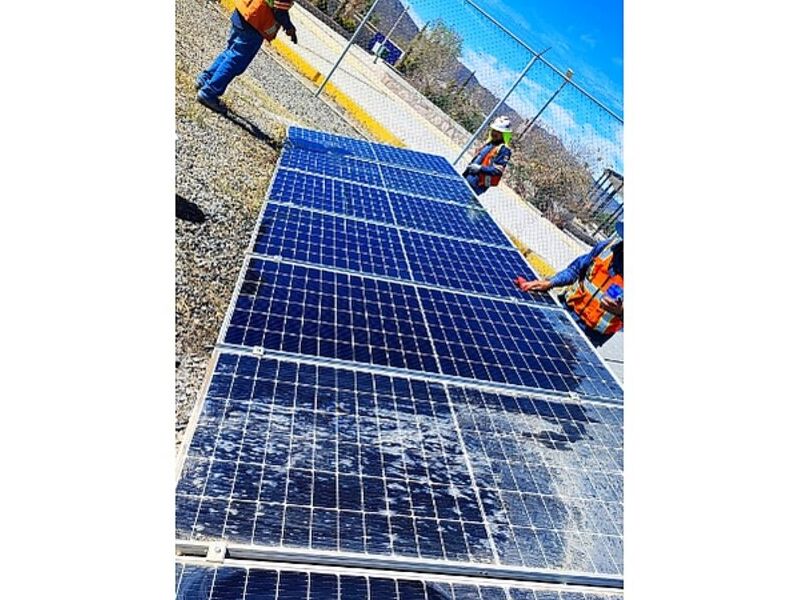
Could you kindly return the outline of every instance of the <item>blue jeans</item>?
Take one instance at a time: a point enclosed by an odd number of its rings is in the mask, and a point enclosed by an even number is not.
[[[201,86],[200,94],[210,99],[216,99],[223,94],[233,78],[243,73],[255,57],[261,45],[263,38],[259,32],[242,18],[235,9],[231,15],[231,26],[226,49],[221,52],[210,66],[198,76],[198,82]]]

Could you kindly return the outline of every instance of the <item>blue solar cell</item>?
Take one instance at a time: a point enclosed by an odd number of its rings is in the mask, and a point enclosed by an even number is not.
[[[396,278],[410,279],[410,273],[403,253],[398,230],[392,227],[305,210],[286,205],[272,204],[267,207],[254,246],[255,253],[321,265]]]
[[[485,210],[476,206],[467,206],[450,203],[433,201],[429,199],[392,192],[388,193],[398,225],[409,228],[468,240],[472,240],[509,247],[509,242],[492,218]]]
[[[199,565],[176,562],[178,566],[191,575],[178,589],[177,598],[181,600],[208,600],[212,598],[225,598],[229,600],[574,600],[624,600],[619,591],[600,591],[590,594],[550,591],[543,585],[505,582],[497,585],[450,583],[441,580],[431,581],[423,575],[393,576],[386,574],[375,574],[367,576],[350,574],[344,569],[331,569],[321,572],[312,568],[305,570],[301,568],[240,567]]]
[[[224,336],[224,343],[315,356],[442,374],[563,393],[573,392],[587,398],[621,400],[622,390],[563,312],[525,303],[471,296],[401,283],[252,258],[246,272]]]
[[[375,156],[372,143],[333,134],[291,126],[288,130],[287,135],[289,145],[312,150],[343,154],[373,160]]]
[[[414,370],[437,372],[436,362],[414,288],[399,283],[319,270],[315,268],[251,259],[223,341],[230,344],[261,347],[297,354],[327,357]]]
[[[487,534],[456,432],[443,385],[402,378],[347,372],[329,367],[316,367],[245,356],[228,355],[217,363],[213,379],[233,380],[228,398],[206,397],[199,420],[215,440],[211,445],[190,444],[181,479],[177,486],[178,506],[177,528],[180,537],[197,539],[220,538],[240,543],[428,558],[483,563],[492,561]],[[246,402],[232,392],[243,382],[252,395]],[[238,496],[238,488],[249,492]]]
[[[380,165],[380,169],[384,177],[385,183],[387,189],[430,198],[464,204],[476,207],[480,206],[466,183],[462,180],[454,179],[421,173],[386,165]]]
[[[335,177],[349,181],[381,186],[382,182],[378,165],[367,161],[359,160],[338,154],[323,152],[318,152],[301,148],[289,147],[282,152],[279,162],[279,167],[295,169],[310,173],[323,175],[329,177]]]
[[[301,207],[385,223],[393,224],[392,211],[386,192],[380,189],[284,169],[278,169],[270,193],[270,200],[279,202],[288,203]]]
[[[457,179],[461,176],[455,171],[453,167],[444,157],[381,144],[373,143],[373,149],[378,161],[384,163],[413,168]]]
[[[446,291],[421,287],[418,292],[442,373],[466,378],[503,383],[535,389],[577,394],[586,398],[621,400],[622,390],[576,329],[564,311],[538,307],[532,303],[513,303],[503,300],[461,295]]]
[[[553,298],[546,294],[530,294],[521,292],[513,283],[513,279],[520,275],[528,279],[536,279],[534,272],[518,252],[512,248],[501,248],[438,236],[409,231],[400,231],[413,278],[417,282],[448,288],[524,300],[544,305],[555,306]]]
[[[622,569],[622,499],[621,433],[622,409],[487,392],[459,385],[443,385],[405,377],[363,373],[237,354],[223,354],[218,360],[209,390],[227,390],[227,395],[207,394],[198,423],[209,432],[210,444],[190,444],[177,489],[177,531],[182,539],[224,539],[236,543],[448,560],[471,564],[488,563],[620,576]],[[614,493],[600,492],[598,481],[604,481]]]

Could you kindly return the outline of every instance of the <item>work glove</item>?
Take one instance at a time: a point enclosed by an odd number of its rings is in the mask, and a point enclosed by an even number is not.
[[[472,174],[476,174],[480,172],[480,165],[473,163],[472,163],[467,166],[466,171],[467,173]]]
[[[286,32],[289,37],[294,44],[297,44],[298,42],[297,38],[296,29],[292,29]]]

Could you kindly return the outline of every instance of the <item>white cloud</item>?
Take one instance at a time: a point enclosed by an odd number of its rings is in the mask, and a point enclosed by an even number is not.
[[[589,34],[584,34],[580,36],[580,40],[592,48],[596,47],[597,41]]]

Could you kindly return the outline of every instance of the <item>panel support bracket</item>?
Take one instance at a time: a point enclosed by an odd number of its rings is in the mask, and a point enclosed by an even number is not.
[[[227,546],[223,543],[212,543],[208,548],[206,556],[206,560],[212,563],[222,563],[225,558],[227,554]]]

